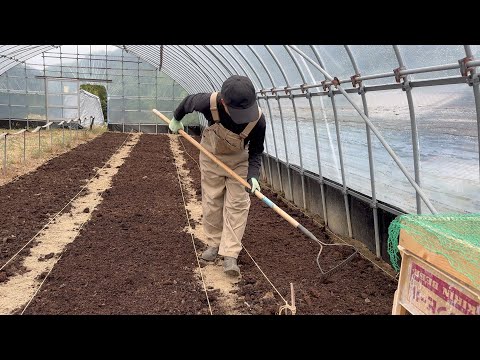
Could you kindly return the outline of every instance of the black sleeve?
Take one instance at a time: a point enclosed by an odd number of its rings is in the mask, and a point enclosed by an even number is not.
[[[181,120],[185,115],[194,111],[202,112],[204,115],[210,113],[210,93],[199,93],[197,94],[189,95],[183,99],[174,112],[174,118],[177,120]]]
[[[247,179],[254,177],[259,181],[261,162],[261,157],[264,150],[264,143],[266,127],[265,117],[262,115],[259,121],[248,137],[249,141],[249,163]]]

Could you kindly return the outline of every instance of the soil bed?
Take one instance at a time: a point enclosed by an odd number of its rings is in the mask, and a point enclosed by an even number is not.
[[[127,134],[105,133],[86,143],[80,145],[72,150],[50,160],[31,173],[26,174],[9,183],[0,187],[1,214],[0,225],[0,266],[4,264],[42,228],[54,214],[60,211],[81,188],[112,155],[125,140]],[[20,255],[0,273],[0,281],[5,281],[10,276],[18,271],[17,266],[22,257],[28,253],[29,249],[25,248]]]
[[[176,171],[167,136],[159,135],[142,135],[139,142],[114,178],[112,188],[105,192],[103,201],[92,214],[92,219],[85,226],[74,242],[68,245],[62,257],[55,266],[39,292],[25,312],[29,314],[209,314],[205,293],[194,271],[197,265],[190,235],[184,231],[186,224],[186,217]],[[212,296],[210,300],[215,314],[215,301]]]
[[[253,195],[248,220],[243,242],[246,248],[285,299],[290,302],[290,282],[293,282],[296,300],[297,314],[390,314],[397,283],[374,265],[357,254],[353,259],[322,283],[319,270],[316,263],[319,246],[290,225]],[[261,314],[275,314],[284,303],[275,291],[259,271],[246,252],[242,250],[238,260],[243,279],[239,282],[239,295],[244,297],[243,308],[239,309],[242,313]],[[333,243],[326,232],[300,211],[289,209],[270,191],[263,189],[263,193],[313,233],[320,240],[327,243]],[[325,247],[320,258],[321,267],[327,270],[352,253],[349,247]],[[199,169],[193,158],[198,162],[199,150],[184,139],[180,139],[191,157],[185,157],[198,194],[201,194]]]
[[[208,307],[204,291],[196,271],[197,264],[190,236],[185,230],[186,225],[185,212],[168,136],[143,135],[114,179],[112,188],[105,192],[104,200],[92,214],[92,219],[83,229],[75,241],[69,245],[26,312],[30,314],[209,314]],[[329,278],[326,282],[322,282],[315,260],[319,247],[291,226],[256,198],[252,197],[252,204],[243,244],[283,296],[290,302],[290,282],[294,284],[297,314],[390,314],[396,282],[371,263],[358,255]],[[242,277],[239,283],[237,312],[243,314],[275,314],[284,303],[246,253],[242,251],[239,258]],[[299,211],[289,209],[272,193],[265,189],[264,193],[316,235],[322,242],[332,242],[324,230]],[[181,139],[187,153],[185,158],[198,198],[200,195],[200,175],[198,167],[198,150],[185,140]],[[327,247],[322,254],[321,264],[327,269],[336,264],[352,252],[349,248]],[[218,303],[215,291],[208,291],[214,315],[224,313]],[[199,252],[205,248],[200,240],[196,241]]]

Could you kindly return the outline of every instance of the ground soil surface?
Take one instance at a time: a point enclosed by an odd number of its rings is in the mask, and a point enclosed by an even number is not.
[[[104,193],[104,200],[92,214],[92,219],[84,227],[75,241],[67,246],[66,250],[25,312],[29,314],[208,314],[209,310],[204,290],[195,271],[197,264],[190,234],[185,232],[186,217],[176,171],[167,135],[143,135],[114,178],[112,187]],[[244,239],[245,247],[285,299],[290,300],[290,282],[294,285],[297,314],[390,314],[396,282],[371,263],[358,255],[324,282],[315,261],[319,247],[252,195],[252,203]],[[238,261],[243,276],[238,285],[238,312],[244,314],[275,314],[284,303],[243,249]],[[300,211],[289,209],[272,192],[265,190],[265,194],[323,241],[331,244],[328,234]],[[188,154],[185,158],[199,198],[201,193],[197,149],[182,138],[182,143]],[[327,269],[350,254],[352,249],[327,247],[321,258],[321,264]],[[213,314],[222,314],[222,308],[216,304],[216,292],[208,291]],[[205,248],[200,241],[195,241],[200,251]]]
[[[86,143],[80,145],[72,150],[50,160],[32,172],[24,175],[9,183],[0,187],[0,267],[4,264],[20,249],[47,223],[49,219],[63,208],[72,197],[76,195],[89,178],[95,175],[97,169],[102,167],[124,141],[127,134],[105,133]],[[25,248],[19,256],[0,272],[0,282],[6,281],[8,277],[20,270],[19,265],[20,261],[24,255],[28,254],[29,249]]]
[[[112,187],[104,193],[104,200],[92,214],[92,220],[87,223],[75,241],[68,245],[62,257],[57,263],[38,294],[27,309],[27,314],[209,314],[205,293],[194,271],[197,265],[190,235],[184,231],[187,222],[176,171],[167,136],[142,135],[140,140],[114,178]],[[215,313],[215,296],[211,293],[210,299]]]
[[[346,265],[341,267],[324,282],[316,263],[316,257],[319,251],[319,246],[294,228],[252,194],[248,222],[243,241],[244,246],[285,299],[290,302],[290,283],[293,283],[296,301],[297,314],[390,314],[397,283],[370,262],[357,254]],[[241,251],[238,261],[243,278],[239,283],[239,295],[244,297],[242,313],[261,314],[275,314],[284,302],[262,275],[245,251]],[[282,203],[276,194],[264,188],[263,193],[313,233],[320,240],[326,243],[333,243],[327,233],[310,219],[299,211],[290,209]],[[350,247],[325,247],[320,258],[320,264],[324,270],[328,270],[353,253]],[[201,193],[200,176],[197,164],[193,161],[198,161],[199,150],[182,138],[182,143],[190,156],[185,156],[199,197]]]

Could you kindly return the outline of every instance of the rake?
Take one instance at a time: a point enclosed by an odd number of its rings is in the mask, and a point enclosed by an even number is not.
[[[274,203],[267,197],[259,191],[255,191],[255,196],[261,200],[284,219],[291,225],[299,230],[309,238],[317,243],[321,247],[315,261],[321,273],[321,281],[324,281],[342,266],[351,260],[357,252],[357,250],[354,246],[347,244],[341,244],[335,243],[331,244],[325,243],[316,238],[316,236]],[[327,271],[324,271],[321,266],[319,259],[325,246],[345,246],[353,248],[354,252],[338,264]],[[192,144],[223,169],[230,175],[244,186],[247,188],[251,189],[251,185],[221,161],[194,139],[183,130],[179,130],[179,134]],[[153,109],[154,114],[156,115],[168,125],[171,121],[167,117],[157,110]]]

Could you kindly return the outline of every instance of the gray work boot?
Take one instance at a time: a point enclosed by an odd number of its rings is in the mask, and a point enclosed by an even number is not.
[[[237,259],[233,257],[224,256],[223,265],[224,272],[228,275],[233,276],[239,276],[240,274],[240,270],[238,266],[237,265]]]
[[[214,261],[217,256],[219,248],[217,247],[208,246],[208,248],[202,253],[201,257],[203,260],[210,261]]]

